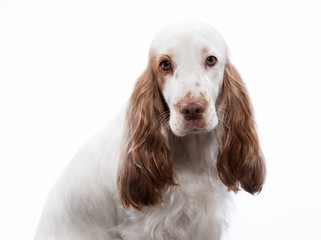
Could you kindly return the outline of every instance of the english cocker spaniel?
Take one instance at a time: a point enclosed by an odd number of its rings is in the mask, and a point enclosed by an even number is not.
[[[164,28],[155,36],[150,49],[148,66],[138,80],[126,107],[108,127],[95,136],[81,148],[52,190],[45,206],[35,239],[40,240],[109,240],[113,239],[134,240],[219,240],[228,225],[233,193],[241,189],[253,194],[261,191],[265,176],[265,165],[256,130],[249,96],[240,75],[229,60],[227,46],[221,35],[209,25],[202,23],[189,22],[173,24]]]

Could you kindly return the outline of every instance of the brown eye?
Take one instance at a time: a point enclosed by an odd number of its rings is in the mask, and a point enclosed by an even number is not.
[[[165,71],[167,71],[171,70],[171,63],[169,61],[165,60],[160,63],[160,67]]]
[[[209,56],[206,60],[206,64],[209,66],[214,66],[216,64],[217,60],[217,58],[213,56]]]

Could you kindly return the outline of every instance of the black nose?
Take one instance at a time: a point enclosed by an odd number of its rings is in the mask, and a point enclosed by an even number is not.
[[[203,113],[205,109],[204,103],[202,102],[196,101],[198,102],[187,103],[183,103],[179,105],[179,109],[182,115],[184,116],[185,120],[196,120],[201,118]]]

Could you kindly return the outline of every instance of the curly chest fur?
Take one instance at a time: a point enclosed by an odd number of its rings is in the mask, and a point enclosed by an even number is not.
[[[216,240],[221,239],[222,231],[227,224],[228,220],[228,215],[226,211],[232,204],[232,200],[230,195],[222,184],[217,180],[215,175],[210,175],[204,171],[196,174],[192,171],[177,172],[177,179],[178,185],[171,191],[164,193],[164,200],[160,205],[145,209],[142,211],[133,210],[127,211],[122,224],[122,228],[121,235],[123,239],[132,239],[172,240],[191,239]]]

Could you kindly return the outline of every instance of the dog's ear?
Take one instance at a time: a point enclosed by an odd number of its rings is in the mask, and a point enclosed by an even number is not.
[[[138,80],[136,84],[127,109],[126,122],[126,135],[124,138],[126,141],[118,176],[118,189],[121,202],[126,209],[132,206],[137,209],[142,209],[143,207],[152,206],[162,201],[162,192],[165,186],[171,186],[176,185],[173,178],[171,154],[161,131],[162,127],[160,117],[167,109],[156,79],[151,64],[149,66]]]
[[[218,154],[217,167],[221,181],[231,190],[238,191],[240,186],[249,193],[254,194],[261,191],[265,178],[265,165],[258,138],[254,121],[251,103],[244,83],[236,69],[231,64],[226,64],[223,83],[220,95],[217,102],[217,107],[221,124],[220,125],[221,132],[220,141],[220,148]]]

